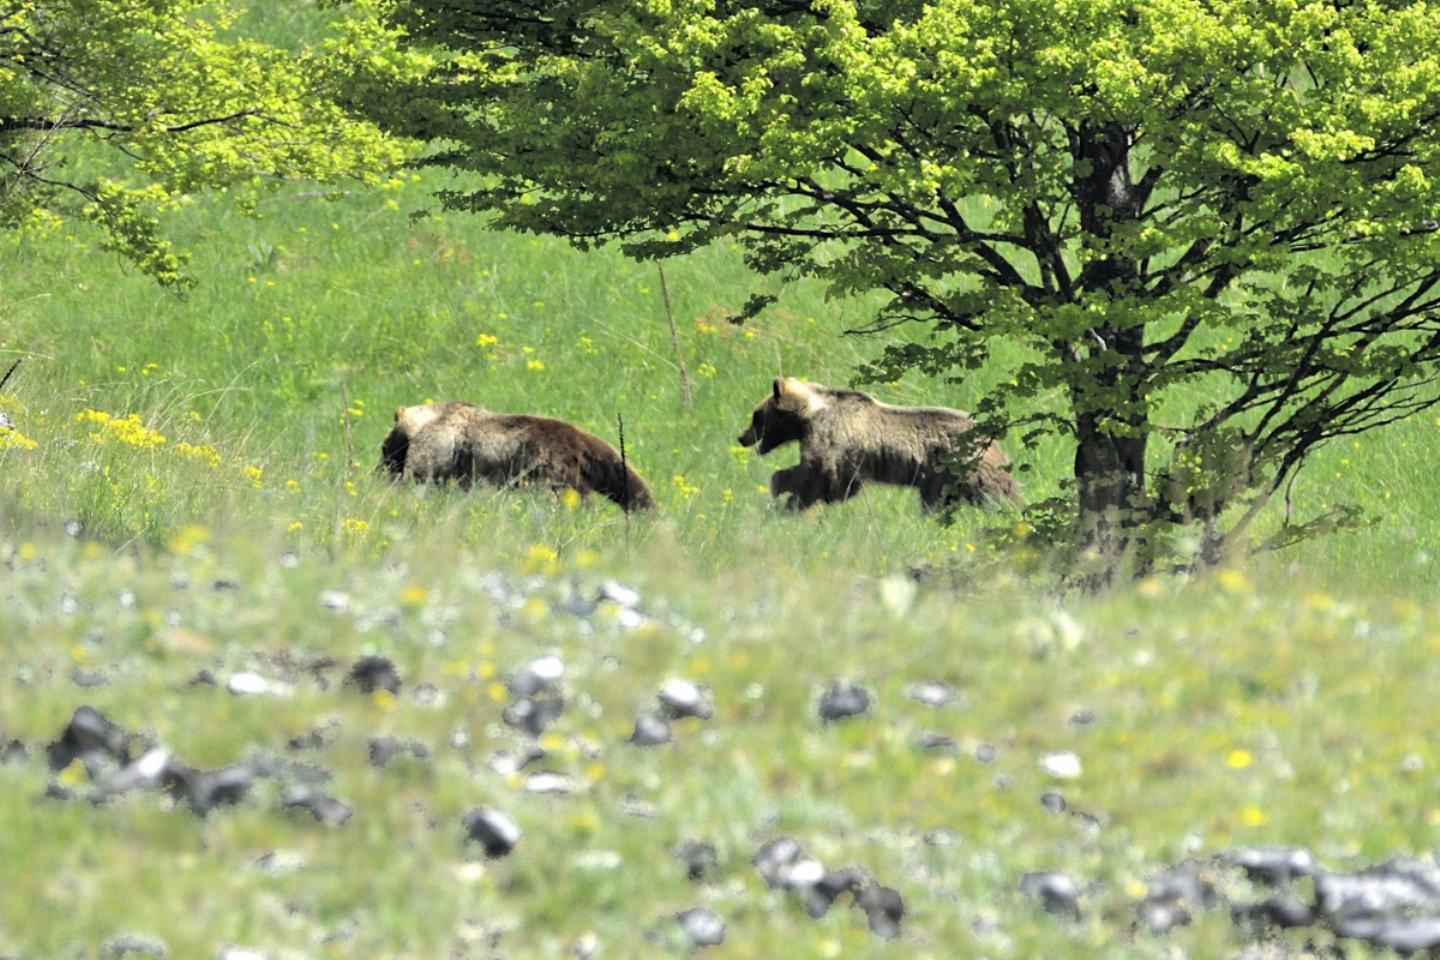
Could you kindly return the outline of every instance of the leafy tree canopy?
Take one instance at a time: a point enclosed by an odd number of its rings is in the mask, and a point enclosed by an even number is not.
[[[322,46],[270,44],[252,37],[259,16],[237,5],[201,0],[0,0],[0,228],[77,217],[99,226],[105,247],[116,251],[164,284],[184,283],[183,259],[161,235],[157,214],[184,201],[189,192],[264,178],[373,178],[404,159],[400,146],[370,123],[350,116],[336,101],[357,61],[365,61],[369,75],[384,77],[404,71],[404,60],[377,55],[394,47],[363,9],[342,21]]]
[[[983,410],[997,432],[1027,422],[1072,438],[1078,542],[1105,558],[1132,552],[1169,523],[1199,524],[1212,558],[1229,545],[1320,443],[1400,418],[1437,401],[1433,363],[1440,352],[1440,11],[1421,2],[1165,0],[559,0],[555,2],[408,0],[392,12],[412,48],[441,52],[429,76],[371,105],[395,129],[434,141],[433,162],[484,174],[482,188],[445,197],[456,208],[497,211],[501,225],[568,236],[579,245],[618,239],[639,258],[679,253],[733,236],[760,271],[822,278],[834,292],[889,291],[875,325],[926,323],[931,337],[886,343],[871,373],[888,377],[914,367],[955,377],[991,362],[998,339],[1023,346]],[[1288,521],[1277,543],[1305,532]]]

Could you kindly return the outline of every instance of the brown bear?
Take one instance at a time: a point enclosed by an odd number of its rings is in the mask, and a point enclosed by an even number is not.
[[[1018,484],[1008,470],[1009,459],[994,441],[975,451],[968,465],[955,462],[969,453],[960,438],[976,425],[965,412],[947,408],[891,406],[859,391],[830,388],[792,378],[774,379],[772,393],[754,409],[750,425],[737,440],[743,446],[757,445],[761,455],[792,441],[800,443],[801,458],[798,465],[777,471],[771,478],[771,496],[789,495],[788,509],[804,509],[817,502],[840,502],[858,493],[866,481],[916,487],[926,510],[962,503],[1020,502]]]
[[[382,443],[378,470],[424,482],[443,482],[453,479],[465,486],[477,481],[497,486],[539,484],[556,490],[573,489],[583,496],[595,491],[628,510],[653,508],[654,502],[649,487],[610,444],[564,421],[540,416],[495,413],[472,403],[446,402],[397,408],[394,426]]]

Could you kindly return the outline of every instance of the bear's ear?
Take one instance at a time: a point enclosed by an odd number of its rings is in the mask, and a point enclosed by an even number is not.
[[[778,377],[773,380],[772,389],[773,387],[773,399],[778,400],[782,397],[785,387],[785,381],[781,378]]]
[[[394,416],[395,422],[399,422],[405,409],[405,406],[397,406]]]

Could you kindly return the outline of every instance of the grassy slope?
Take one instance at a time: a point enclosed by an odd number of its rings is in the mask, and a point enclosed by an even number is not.
[[[675,948],[669,914],[708,901],[731,921],[724,956],[1161,954],[1164,942],[1127,944],[1128,898],[1153,866],[1239,842],[1302,842],[1336,866],[1429,845],[1437,748],[1411,724],[1434,688],[1435,606],[1413,602],[1432,582],[1437,491],[1424,457],[1436,425],[1417,421],[1327,454],[1297,487],[1297,504],[1373,501],[1387,521],[1201,586],[1162,583],[1066,613],[1082,624],[1079,643],[1050,601],[983,564],[977,517],[946,529],[923,520],[908,492],[873,490],[841,509],[781,518],[759,488],[776,465],[730,448],[750,408],[778,372],[839,384],[873,346],[837,333],[865,318],[863,303],[825,303],[811,287],[788,288],[774,313],[745,331],[722,322],[757,287],[731,250],[718,250],[666,267],[696,406],[683,411],[655,270],[606,252],[580,256],[549,240],[487,234],[473,219],[407,220],[424,183],[329,202],[275,197],[255,222],[197,203],[179,225],[202,284],[179,300],[57,234],[4,250],[3,350],[28,355],[3,407],[38,447],[0,453],[5,480],[0,629],[8,668],[0,680],[0,733],[31,744],[32,762],[0,772],[0,861],[18,865],[19,895],[0,897],[0,951],[32,956],[85,955],[117,928],[159,933],[177,956],[205,956],[226,940],[323,956],[434,956],[476,933],[466,918],[503,925],[506,956],[561,956],[582,932],[596,930],[611,957]],[[395,489],[368,474],[392,407],[433,397],[563,416],[609,438],[621,412],[631,458],[655,486],[661,509],[626,526],[608,504],[567,511],[544,497]],[[105,808],[37,801],[48,778],[35,752],[84,701],[158,737],[188,761],[216,767],[336,717],[341,739],[317,755],[357,818],[336,832],[275,811],[269,793],[201,822],[143,795]],[[547,764],[594,783],[582,797],[533,799],[484,765],[493,748],[514,743],[499,724],[498,677],[544,649],[563,655],[579,702],[558,725]],[[861,863],[902,892],[914,915],[906,940],[886,947],[846,908],[818,924],[762,885],[746,862],[760,840],[791,831],[828,864]],[[271,669],[279,656],[387,654],[409,683],[433,682],[447,698],[437,709],[303,686],[291,700],[256,702],[186,685],[197,670]],[[676,747],[640,752],[622,743],[635,713],[672,674],[714,686],[716,720],[681,724]],[[629,633],[603,623],[588,637],[555,605],[570,575],[587,591],[603,573],[638,585],[658,623]],[[1084,925],[1062,931],[1014,894],[1020,872],[1058,866],[1095,881]],[[490,801],[511,809],[528,834],[520,855],[478,871],[461,855],[459,812]],[[1076,749],[1086,772],[1059,790],[1106,824],[1097,839],[1041,808],[1040,752]],[[814,719],[814,696],[836,675],[862,679],[880,695],[876,716],[827,728]],[[533,570],[539,599],[504,618],[481,594],[477,570]],[[927,585],[910,611],[883,602],[880,577],[920,560],[960,562]],[[692,890],[667,851],[690,835],[712,838],[722,852],[719,882]],[[365,739],[385,730],[426,740],[435,761],[366,767]],[[875,391],[893,401],[972,405],[984,383],[947,388],[919,378]],[[1067,460],[1058,444],[1025,453],[1027,497],[1053,494]],[[904,683],[931,677],[957,684],[967,701],[938,715],[902,697]],[[1214,953],[1230,933],[1214,916],[1176,937],[1194,956]],[[138,417],[167,442],[146,446],[146,433],[75,420],[85,409]],[[245,865],[272,848],[299,852],[307,866],[275,878]],[[924,727],[956,736],[958,756],[921,754],[910,741]],[[357,616],[327,613],[316,598],[330,587],[357,597]],[[654,821],[617,814],[618,799],[631,791],[657,804]],[[74,668],[113,670],[112,685],[81,691],[66,680]],[[348,392],[357,469],[345,468],[341,376]],[[577,866],[585,850],[619,852],[619,870]],[[79,516],[94,542],[71,542],[57,528]],[[988,911],[1003,918],[1004,938],[972,932]],[[1081,705],[1101,714],[1088,729],[1065,723]],[[676,616],[705,628],[708,640],[693,646]],[[972,759],[980,741],[1000,747],[994,765]],[[205,589],[217,576],[237,579],[238,595]],[[394,626],[362,627],[388,607],[400,611]],[[352,924],[354,936],[323,945],[318,934]],[[463,751],[444,746],[456,726],[473,737]],[[926,846],[921,835],[950,830],[954,845]],[[283,550],[300,551],[297,570],[277,564]]]

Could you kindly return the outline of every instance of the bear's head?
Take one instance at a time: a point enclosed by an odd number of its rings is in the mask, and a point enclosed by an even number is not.
[[[759,444],[758,453],[763,455],[787,443],[802,440],[809,428],[809,417],[822,405],[817,392],[820,388],[793,378],[777,378],[773,381],[772,393],[754,409],[749,427],[738,437],[738,443],[746,447]]]

